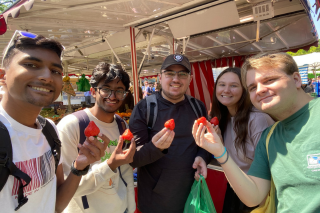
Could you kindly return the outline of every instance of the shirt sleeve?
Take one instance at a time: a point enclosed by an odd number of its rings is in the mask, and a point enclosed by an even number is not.
[[[61,141],[62,145],[61,153],[63,158],[62,166],[63,165],[64,178],[66,179],[70,172],[73,161],[77,158],[78,154],[77,146],[79,142],[79,126],[76,116],[70,115],[62,119],[59,123],[57,127]],[[96,164],[91,165],[89,170],[87,174],[83,176],[74,197],[79,197],[93,193],[105,184],[105,182],[114,176],[117,172],[112,171],[108,165],[106,160],[102,163]]]
[[[127,198],[128,206],[128,213],[134,213],[136,209],[135,197],[134,184],[133,173],[133,169],[129,164],[125,164],[121,166],[120,167],[122,176],[125,181],[126,181],[127,185],[127,190],[128,200]]]
[[[137,104],[134,109],[131,115],[129,123],[129,127],[134,136],[137,148],[134,157],[133,161],[130,165],[135,168],[137,167],[141,167],[145,165],[150,164],[156,161],[165,155],[165,150],[161,151],[156,147],[154,145],[149,139],[149,135],[146,118],[147,111],[146,106],[146,100],[144,99]]]
[[[271,127],[265,129],[261,135],[261,136],[256,148],[254,160],[253,161],[248,172],[248,175],[264,179],[269,180],[271,180],[271,175],[269,163],[267,154],[266,149],[266,137]]]

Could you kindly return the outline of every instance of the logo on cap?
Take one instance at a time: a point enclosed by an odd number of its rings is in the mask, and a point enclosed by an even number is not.
[[[175,55],[173,56],[175,61],[180,62],[183,60],[183,56],[181,55]]]

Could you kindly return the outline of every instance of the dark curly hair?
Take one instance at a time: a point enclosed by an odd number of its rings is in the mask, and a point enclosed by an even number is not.
[[[34,38],[24,37],[19,37],[14,41],[14,45],[13,46],[9,48],[3,62],[4,67],[8,67],[10,65],[12,58],[19,52],[16,50],[20,50],[20,51],[28,49],[33,49],[40,48],[50,50],[56,53],[59,57],[60,59],[63,49],[63,47],[60,42],[57,41],[53,39],[49,39],[41,35],[38,35],[38,36]]]
[[[94,69],[92,73],[92,76],[90,82],[92,88],[96,88],[101,80],[104,80],[105,83],[108,83],[118,78],[119,79],[118,83],[120,80],[124,84],[126,92],[129,88],[130,82],[130,78],[126,71],[124,71],[122,67],[119,65],[113,64],[109,64],[104,62],[100,62]]]

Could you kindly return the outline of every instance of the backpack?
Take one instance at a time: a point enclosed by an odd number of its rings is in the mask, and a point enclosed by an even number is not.
[[[0,149],[0,191],[2,190],[8,179],[9,175],[11,175],[18,179],[20,183],[20,186],[18,192],[18,205],[15,209],[15,212],[24,205],[28,201],[27,197],[23,195],[23,188],[27,186],[30,183],[31,179],[28,175],[20,170],[16,166],[12,161],[13,156],[12,152],[12,148],[10,136],[8,131],[4,124],[0,120],[0,134],[1,138]],[[61,143],[58,137],[57,133],[51,123],[47,122],[45,118],[39,115],[37,118],[39,122],[42,127],[42,132],[46,138],[51,148],[52,155],[54,156],[55,164],[55,171],[56,171],[59,163],[61,150]],[[26,184],[24,186],[21,180],[24,180]]]
[[[86,139],[86,137],[84,133],[85,128],[87,127],[90,121],[90,120],[87,114],[84,110],[81,110],[74,113],[72,114],[78,119],[79,125],[80,135],[79,139],[79,143],[82,144],[83,144]],[[125,122],[119,115],[115,114],[115,119],[117,123],[120,135],[122,135],[124,132],[126,128]],[[88,209],[89,207],[88,201],[86,195],[85,195],[81,197],[84,209]],[[127,187],[127,183],[126,182],[123,178],[121,172],[120,167],[118,167],[120,177],[122,180],[125,186]],[[125,144],[124,143],[122,148],[124,148]]]
[[[151,95],[146,97],[147,107],[147,125],[149,130],[151,130],[154,126],[157,118],[158,110],[157,99],[155,94],[153,94]],[[186,96],[197,118],[198,118],[205,115],[203,114],[199,104],[194,97],[187,95]]]

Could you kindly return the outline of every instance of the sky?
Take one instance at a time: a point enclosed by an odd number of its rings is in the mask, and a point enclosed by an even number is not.
[[[311,12],[313,18],[314,24],[315,22],[316,29],[318,33],[319,36],[320,34],[320,18],[318,22],[317,20],[318,16],[320,13],[320,8],[317,15],[315,15],[315,13],[316,7],[314,6],[313,8],[314,3],[315,4],[315,0],[309,0],[310,5],[311,7],[311,11],[312,9],[313,13]]]

